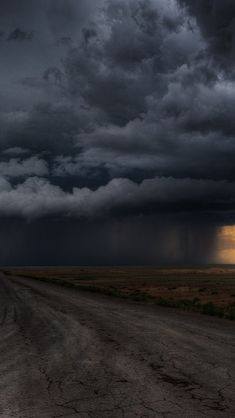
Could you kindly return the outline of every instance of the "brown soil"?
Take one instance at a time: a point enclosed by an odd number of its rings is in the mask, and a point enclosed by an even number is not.
[[[31,268],[27,267],[21,268],[2,269],[6,272],[17,275],[22,275],[28,277],[61,279],[85,286],[96,286],[102,288],[111,288],[124,293],[135,291],[145,292],[153,296],[176,300],[187,299],[197,299],[202,303],[210,302],[221,306],[235,303],[235,266],[220,266],[198,267],[183,268],[173,267],[136,267],[131,267],[37,267]]]

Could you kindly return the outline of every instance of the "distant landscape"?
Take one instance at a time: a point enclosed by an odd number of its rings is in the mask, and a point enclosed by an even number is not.
[[[139,267],[132,266],[130,267],[88,267],[84,266],[76,267],[25,267],[1,268],[4,273],[11,276],[21,276],[35,279],[87,291],[101,293],[114,297],[118,297],[130,299],[135,301],[155,304],[170,307],[193,311],[234,320],[235,318],[235,266],[231,265],[223,266],[184,267],[155,267],[151,266]]]

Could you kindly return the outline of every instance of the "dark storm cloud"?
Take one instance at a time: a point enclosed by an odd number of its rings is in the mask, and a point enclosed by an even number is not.
[[[10,32],[7,22],[8,16],[14,17],[13,27],[25,28],[12,32],[14,40],[27,40],[31,31],[35,34],[32,42],[8,42],[7,54],[1,42],[0,53],[8,59],[2,70],[0,95],[1,149],[3,157],[0,163],[1,187],[0,198],[2,215],[18,215],[32,218],[44,215],[94,216],[115,213],[177,211],[233,212],[235,208],[235,137],[234,111],[235,99],[235,86],[232,72],[234,61],[234,28],[235,10],[231,1],[145,0],[81,1],[69,0],[40,2],[25,0],[21,9],[18,2],[3,2],[0,23],[6,34]],[[93,188],[85,188],[89,181],[93,184]],[[28,150],[26,156],[19,150]]]
[[[145,180],[139,185],[127,179],[113,179],[106,186],[102,186],[96,190],[91,190],[87,188],[74,188],[71,193],[63,191],[59,186],[52,185],[49,181],[38,177],[30,177],[23,183],[13,186],[5,177],[0,177],[0,215],[22,216],[30,219],[48,215],[66,215],[70,217],[103,217],[113,213],[132,213],[136,212],[140,213],[151,212],[172,211],[172,208],[184,211],[195,211],[200,210],[209,212],[228,210],[233,213],[235,209],[235,183],[204,180],[161,178],[157,177],[150,180]],[[24,176],[32,170],[31,160],[24,161],[24,170],[20,171],[17,160],[13,160],[10,165],[0,167],[6,176]],[[38,160],[34,168],[42,176],[47,168],[43,161]]]
[[[55,83],[55,84],[62,85],[63,83],[63,75],[60,69],[59,69],[55,67],[50,67],[44,72],[43,77],[45,81],[51,81]]]
[[[14,148],[9,148],[3,151],[3,155],[14,156],[22,155],[24,154],[28,154],[29,150],[19,147],[12,147]]]
[[[225,66],[224,70],[231,70],[227,66],[230,62],[234,67],[235,49],[235,4],[233,0],[226,0],[222,1],[218,0],[179,0],[180,3],[186,6],[189,11],[196,20],[202,32],[208,43],[210,49],[216,60],[219,60]]]
[[[190,33],[177,33],[181,21],[177,10],[172,10],[165,7],[157,13],[156,7],[151,1],[145,2],[115,2],[107,7],[105,18],[105,31],[102,26],[91,32],[91,28],[87,28],[85,33],[93,33],[89,43],[82,44],[79,48],[71,50],[65,63],[66,74],[68,78],[71,95],[75,96],[80,95],[91,106],[97,108],[105,114],[107,121],[122,125],[146,112],[147,108],[146,99],[153,91],[157,91],[160,97],[167,88],[167,81],[163,79],[167,72],[172,71],[185,62],[195,49],[195,41]],[[169,30],[163,23],[166,18],[176,21],[176,30]],[[182,42],[185,36],[185,43]]]
[[[33,39],[33,33],[31,32],[26,32],[20,29],[21,28],[17,28],[11,32],[8,37],[8,41],[29,41]]]
[[[71,46],[73,42],[71,37],[65,36],[66,37],[62,37],[57,40],[56,44],[58,47],[61,46],[65,46],[69,47]]]
[[[18,158],[12,158],[6,162],[0,162],[0,176],[11,178],[27,177],[33,175],[40,176],[44,176],[48,175],[48,170],[47,165],[45,161],[36,157],[32,157],[30,158],[21,160]]]
[[[86,114],[83,119],[83,115],[76,114],[71,107],[61,104],[55,104],[43,103],[34,107],[32,111],[20,114],[17,112],[13,114],[3,115],[1,120],[2,128],[2,147],[6,148],[7,145],[11,147],[18,146],[31,149],[34,152],[66,152],[66,150],[70,153],[74,140],[74,135],[79,131],[77,125],[79,122],[81,130],[86,123]]]
[[[95,29],[89,28],[83,28],[82,31],[82,33],[85,43],[88,44],[90,40],[91,40],[97,36],[97,33]]]
[[[83,0],[79,1],[75,0],[50,0],[44,4],[47,6],[45,8],[47,16],[49,20],[50,26],[53,32],[58,34],[59,33],[64,34],[65,37],[76,34],[81,30],[82,26],[88,19],[92,17],[95,12],[105,2],[102,0],[98,0],[95,2],[92,0]]]

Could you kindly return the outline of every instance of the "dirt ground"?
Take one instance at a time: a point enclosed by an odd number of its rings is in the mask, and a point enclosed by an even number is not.
[[[234,321],[143,303],[138,303],[125,299],[109,297],[102,294],[86,292],[33,279],[0,274],[0,326],[1,330],[0,353],[0,418],[173,418],[235,418],[235,342]]]

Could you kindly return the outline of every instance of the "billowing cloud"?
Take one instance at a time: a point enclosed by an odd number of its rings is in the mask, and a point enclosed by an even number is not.
[[[195,18],[208,44],[209,49],[215,59],[215,62],[222,64],[224,70],[230,72],[229,63],[234,69],[235,47],[234,40],[235,42],[235,5],[233,0],[226,0],[222,2],[219,0],[179,0],[179,3],[185,6],[193,18]]]
[[[16,156],[26,154],[30,151],[24,148],[18,147],[13,147],[11,148],[7,148],[7,149],[3,151],[3,155]]]
[[[48,169],[47,164],[44,160],[37,157],[30,157],[30,158],[22,160],[18,158],[12,158],[8,161],[0,162],[0,176],[13,178],[26,177],[34,175],[37,176],[46,176],[48,173]]]
[[[112,179],[107,185],[99,187],[96,191],[85,188],[74,188],[72,192],[65,192],[58,186],[53,185],[46,180],[35,177],[30,177],[23,183],[13,186],[5,179],[1,177],[0,188],[0,215],[7,215],[22,216],[28,218],[40,217],[47,215],[57,215],[77,217],[102,217],[111,213],[135,212],[146,212],[146,207],[149,212],[160,212],[164,209],[170,211],[172,206],[184,211],[201,210],[209,212],[215,210],[220,211],[225,208],[231,211],[235,211],[235,183],[200,180],[165,178],[156,178],[137,184],[127,179]]]
[[[15,179],[1,198],[2,213],[17,214],[31,217],[52,214],[83,216],[116,211],[145,213],[168,209],[172,211],[186,210],[223,212],[233,210],[235,171],[235,126],[233,113],[235,104],[234,59],[234,7],[231,1],[150,0],[74,1],[50,1],[40,4],[35,1],[23,0],[22,11],[17,2],[3,2],[3,14],[0,18],[1,29],[15,40],[27,40],[30,33],[34,33],[33,42],[1,42],[0,58],[7,46],[7,63],[3,60],[1,83],[0,120],[1,124],[0,147],[4,157],[0,164],[0,175],[6,180]],[[13,31],[8,22],[11,15],[13,28],[25,28]]]

